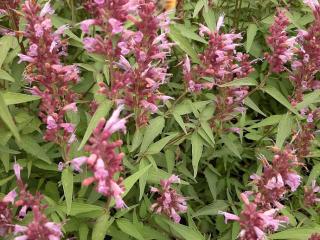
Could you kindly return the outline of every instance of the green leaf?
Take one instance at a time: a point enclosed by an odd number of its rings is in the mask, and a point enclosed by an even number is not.
[[[130,152],[132,152],[136,150],[140,145],[142,142],[143,138],[143,134],[140,128],[137,128],[134,134],[131,147],[130,150]]]
[[[194,63],[200,63],[197,52],[194,50],[192,46],[187,39],[183,36],[181,34],[178,29],[176,29],[172,24],[170,31],[169,36],[172,40],[174,42],[186,53],[189,55]]]
[[[265,113],[263,113],[253,100],[249,97],[249,96],[245,98],[244,103],[244,104],[252,109],[257,112],[266,117]]]
[[[180,31],[181,35],[182,35],[187,38],[193,40],[207,44],[208,42],[202,38],[197,34],[195,33],[186,26],[182,24],[175,24],[175,27]]]
[[[95,240],[104,240],[106,234],[109,227],[110,227],[114,220],[112,217],[110,220],[109,215],[110,214],[105,213],[99,217],[96,222],[93,228],[92,235],[92,239]]]
[[[215,147],[214,146],[215,142],[213,133],[212,129],[209,124],[209,123],[205,121],[201,121],[201,126],[204,131],[208,137],[209,137],[211,146]]]
[[[141,169],[124,180],[123,183],[125,187],[125,191],[122,197],[125,197],[127,194],[138,180],[147,172],[152,165],[151,164]],[[115,203],[113,199],[110,204],[110,207],[114,206]]]
[[[6,178],[0,180],[0,186],[2,186],[8,182],[15,177],[15,175],[11,175],[13,176],[10,176]]]
[[[260,128],[266,126],[274,125],[279,123],[283,117],[283,115],[273,115],[269,117],[268,117],[261,121],[257,123],[252,125],[253,126],[248,127],[248,129],[256,128]]]
[[[69,215],[72,216],[76,216],[81,214],[85,214],[86,213],[98,211],[99,212],[103,211],[104,208],[100,207],[100,206],[84,203],[76,202],[72,202],[71,210]],[[58,208],[65,213],[67,213],[67,210],[66,205],[59,205]]]
[[[289,137],[291,133],[291,130],[293,122],[291,116],[288,114],[284,115],[283,116],[279,123],[278,128],[276,139],[276,146],[280,148],[282,148],[283,145],[287,137]]]
[[[148,148],[145,153],[146,155],[149,154],[156,154],[160,152],[168,143],[171,140],[179,134],[175,133],[163,138],[156,142],[151,144]]]
[[[154,119],[152,119],[146,129],[141,146],[140,151],[140,153],[145,152],[146,150],[157,136],[160,134],[161,134],[165,124],[165,119],[161,116],[158,117]]]
[[[227,83],[219,86],[219,87],[223,87],[240,86],[255,86],[257,85],[257,81],[256,80],[249,77],[244,77],[246,78],[237,79]]]
[[[144,240],[144,238],[140,232],[138,230],[137,226],[129,221],[129,220],[122,218],[123,219],[118,219],[116,222],[119,228],[125,233],[135,238],[136,239],[140,240]]]
[[[197,17],[199,13],[204,6],[205,5],[205,1],[203,0],[198,0],[198,1],[195,6],[194,8],[193,17],[193,18]]]
[[[292,112],[298,115],[300,115],[296,109],[292,107],[292,106],[289,102],[282,94],[278,89],[270,85],[267,86],[262,89],[266,92],[280,103]]]
[[[78,150],[81,150],[86,143],[89,138],[101,119],[102,118],[103,118],[107,115],[111,108],[112,104],[112,102],[106,100],[102,102],[96,111],[91,119],[83,138],[79,147]]]
[[[172,114],[174,118],[179,125],[181,127],[185,134],[187,134],[187,132],[185,124],[182,118],[178,113],[174,112]]]
[[[311,185],[312,181],[317,180],[320,175],[320,163],[316,164],[315,164],[312,169],[312,170],[309,175],[307,182],[307,185]]]
[[[69,215],[71,211],[72,204],[73,188],[73,175],[72,171],[68,168],[65,168],[62,173],[61,179],[64,192],[65,199],[67,208],[67,214]]]
[[[148,177],[147,182],[150,184],[159,184],[160,180],[164,179],[168,179],[172,174],[169,173],[161,169],[150,168],[148,172]],[[181,179],[180,183],[186,185],[190,184],[189,183],[182,180]]]
[[[142,199],[144,192],[147,180],[148,175],[148,171],[146,171],[139,179],[139,191],[140,189],[139,202]],[[148,161],[144,158],[140,160],[139,169],[139,170],[143,169],[148,166]]]
[[[206,24],[211,31],[214,31],[216,28],[216,21],[214,11],[211,9],[205,9],[204,7],[203,12],[203,14],[202,14]]]
[[[303,101],[297,104],[296,107],[297,110],[300,110],[309,106],[314,103],[320,102],[320,90],[316,90],[312,92],[303,96]]]
[[[82,223],[79,227],[79,240],[87,240],[88,238],[89,229],[88,224],[84,223]]]
[[[0,117],[7,126],[18,141],[20,141],[20,136],[17,128],[10,113],[10,112],[5,103],[5,101],[2,93],[0,91]]]
[[[250,50],[255,37],[258,29],[256,25],[257,24],[249,24],[247,31],[247,34],[246,49],[247,54]]]
[[[222,135],[221,137],[224,143],[229,150],[235,155],[241,159],[241,155],[237,147],[233,142],[231,138],[230,139],[229,135]]]
[[[6,58],[9,51],[12,46],[12,45],[14,38],[13,36],[5,35],[7,36],[3,36],[0,40],[0,68],[1,68],[3,63]]]
[[[203,150],[203,142],[201,137],[196,133],[197,132],[193,133],[191,137],[192,153],[192,164],[194,172],[194,177],[196,177],[198,171],[198,167],[199,163]]]
[[[174,223],[167,219],[163,219],[169,226],[186,240],[205,240],[205,239],[201,234],[190,227],[180,224]]]
[[[269,236],[267,237],[270,239],[283,239],[287,240],[289,239],[300,240],[304,240],[308,239],[311,235],[311,234],[316,233],[320,231],[320,227],[314,227],[312,228],[296,228],[285,230],[281,232],[276,233]]]
[[[38,96],[30,95],[18,93],[9,92],[5,92],[3,95],[6,105],[10,105],[23,103],[33,101],[38,100],[41,98]]]
[[[213,203],[206,206],[200,209],[193,214],[192,217],[205,216],[217,215],[219,211],[222,211],[228,208],[229,205],[224,201],[222,200],[218,200]]]
[[[0,70],[0,79],[6,80],[11,82],[15,82],[15,79],[9,74],[5,71],[1,69]]]
[[[19,146],[23,149],[28,153],[39,159],[40,159],[49,164],[51,164],[50,158],[48,156],[44,148],[37,143],[33,138],[27,135],[21,137],[21,142],[19,142]]]

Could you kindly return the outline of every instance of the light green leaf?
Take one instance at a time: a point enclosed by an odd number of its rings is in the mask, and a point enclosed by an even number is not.
[[[186,53],[191,57],[192,61],[196,63],[200,63],[200,61],[198,57],[198,55],[195,51],[192,46],[187,39],[183,36],[181,34],[178,29],[176,29],[172,24],[170,31],[169,36],[172,40],[174,42]]]
[[[320,102],[320,90],[316,90],[312,92],[303,96],[303,101],[297,104],[296,107],[297,110],[300,110],[304,108],[309,106],[314,103]]]
[[[145,152],[146,150],[157,136],[162,133],[163,127],[164,129],[165,122],[164,118],[161,116],[158,117],[154,119],[152,119],[146,129],[141,146],[140,151],[140,153]]]
[[[116,222],[119,228],[125,233],[135,238],[136,239],[141,240],[145,240],[141,233],[138,230],[137,226],[136,226],[127,219],[121,218],[123,219],[118,219]]]
[[[143,134],[140,128],[137,128],[134,134],[131,147],[130,150],[130,152],[132,152],[136,150],[140,145],[142,142],[143,138]]]
[[[125,187],[125,191],[122,197],[125,197],[127,194],[138,180],[147,172],[152,165],[151,164],[141,169],[130,176],[123,181],[123,183]],[[114,206],[115,202],[112,198],[111,204],[110,202],[110,207]]]
[[[174,223],[167,219],[163,219],[169,226],[186,240],[205,240],[205,238],[198,232],[190,227],[180,224]]]
[[[18,93],[10,92],[5,92],[3,95],[6,105],[10,105],[23,103],[33,101],[38,100],[41,98],[38,96],[30,95]]]
[[[146,155],[149,154],[156,154],[160,152],[168,143],[171,140],[179,134],[175,133],[163,138],[156,142],[151,144],[148,148],[145,153]]]
[[[219,211],[222,211],[228,208],[229,205],[224,201],[222,200],[218,200],[213,203],[206,206],[200,209],[193,214],[192,217],[205,216],[209,215],[207,216],[217,215]]]
[[[51,164],[50,158],[48,156],[44,148],[37,143],[33,138],[27,135],[21,137],[21,141],[19,142],[19,146],[27,152],[35,157],[40,159],[49,164]]]
[[[79,227],[79,240],[87,240],[88,238],[89,229],[88,224],[82,223]]]
[[[0,186],[2,186],[8,182],[16,176],[14,175],[12,175],[8,177],[0,180]]]
[[[76,216],[78,215],[96,211],[99,212],[103,211],[104,208],[99,206],[85,203],[76,202],[72,202],[71,210],[69,215],[72,216]],[[65,213],[67,213],[67,210],[66,205],[59,205],[58,208]]]
[[[148,171],[146,171],[139,179],[139,191],[140,189],[139,202],[142,199],[144,192],[147,180],[148,175]],[[140,160],[139,169],[139,170],[143,169],[148,166],[148,161],[144,158]]]
[[[15,82],[15,79],[9,74],[5,71],[1,69],[0,70],[0,79],[6,80],[11,82]]]
[[[197,17],[199,13],[204,6],[205,4],[205,0],[198,0],[198,1],[195,6],[194,8],[193,17],[193,18]]]
[[[207,41],[202,38],[197,34],[195,33],[186,26],[182,24],[175,24],[175,27],[180,31],[181,35],[182,35],[187,38],[193,40],[207,44]]]
[[[5,103],[5,101],[2,93],[0,91],[0,117],[7,126],[18,141],[20,141],[20,136],[17,128],[10,113],[10,112]]]
[[[191,137],[192,153],[192,164],[194,171],[194,177],[196,177],[198,171],[198,167],[199,163],[203,150],[203,142],[201,137],[196,133],[197,132],[193,133]]]
[[[227,83],[219,86],[219,87],[223,87],[238,86],[255,86],[257,85],[257,81],[256,80],[249,77],[244,77],[246,78],[237,79]]]
[[[81,150],[86,143],[89,138],[101,119],[102,118],[103,118],[107,115],[111,108],[112,104],[110,101],[106,100],[102,102],[96,111],[91,119],[87,129],[86,131],[79,147],[78,150]]]
[[[73,188],[73,175],[72,171],[68,168],[65,168],[62,173],[61,178],[63,188],[64,192],[65,199],[67,208],[67,214],[69,215],[71,211],[72,204]]]
[[[109,227],[110,227],[114,220],[112,217],[110,220],[109,215],[110,214],[105,213],[99,217],[96,222],[93,228],[92,235],[92,239],[97,240],[104,240],[106,234]]]
[[[276,146],[280,148],[282,148],[282,147],[284,143],[286,138],[290,136],[291,132],[291,130],[293,122],[291,116],[288,114],[284,115],[283,116],[279,123],[278,128],[276,139]]]
[[[257,31],[258,28],[257,28],[256,24],[249,24],[247,31],[247,34],[246,49],[247,54],[250,50],[253,42],[256,35]]]
[[[211,9],[207,9],[207,11],[204,7],[203,12],[203,14],[202,14],[206,24],[211,31],[214,31],[216,28],[216,21],[214,11]]]
[[[201,121],[201,126],[204,131],[209,138],[211,143],[210,142],[211,146],[215,147],[214,146],[215,142],[212,129],[209,124],[209,123],[205,121]]]
[[[185,124],[182,118],[178,113],[174,112],[172,114],[174,118],[179,125],[183,130],[186,135],[187,133],[187,132]]]
[[[266,126],[274,125],[279,123],[283,117],[283,115],[273,115],[269,117],[268,117],[261,121],[247,128],[249,129],[256,128],[260,128]]]
[[[14,38],[13,36],[5,35],[7,36],[3,36],[0,40],[0,68],[1,68],[3,63],[6,58],[9,51],[12,46],[13,40],[14,42]]]
[[[291,239],[298,240],[304,240],[308,239],[311,235],[311,234],[316,233],[320,231],[320,228],[318,227],[314,227],[312,228],[296,228],[285,230],[284,231],[273,234],[268,237],[270,239],[283,239],[287,240]]]

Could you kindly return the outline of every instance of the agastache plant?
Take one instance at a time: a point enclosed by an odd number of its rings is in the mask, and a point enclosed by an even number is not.
[[[312,180],[311,186],[305,186],[304,191],[304,203],[307,207],[311,207],[315,206],[320,203],[320,186],[317,185],[315,179],[313,182]]]
[[[28,191],[26,186],[21,177],[21,173],[22,167],[16,162],[13,167],[16,178],[17,186],[19,191],[13,190],[6,195],[0,202],[0,236],[5,237],[9,235],[9,234],[13,234],[15,240],[60,240],[63,235],[61,229],[61,224],[55,223],[48,220],[44,213],[46,206],[42,204],[43,196],[38,192],[34,195]],[[13,218],[14,216],[9,204],[20,208],[19,214],[19,218],[22,219],[26,216],[28,209],[32,214],[32,218],[30,222],[26,225],[14,224]]]
[[[120,119],[119,117],[120,113],[123,108],[123,105],[117,108],[107,122],[103,118],[99,123],[95,130],[93,132],[93,136],[89,139],[89,143],[85,146],[85,150],[91,154],[88,157],[84,156],[73,159],[71,163],[72,168],[77,171],[81,171],[81,166],[85,163],[94,175],[85,179],[81,182],[85,186],[95,183],[97,192],[107,197],[111,197],[115,199],[117,209],[126,206],[121,196],[124,192],[124,187],[122,183],[122,178],[115,179],[115,175],[123,170],[122,161],[124,154],[122,153],[117,153],[116,148],[121,147],[123,141],[119,140],[113,142],[109,141],[112,134],[118,131],[126,132],[125,122],[126,124],[126,119]]]
[[[86,34],[89,25],[94,24],[100,26],[102,30],[102,34],[91,37],[84,38],[84,45],[88,52],[102,54],[109,64],[111,86],[100,82],[100,92],[106,94],[107,97],[125,105],[129,109],[135,112],[137,126],[143,125],[148,122],[149,115],[158,111],[158,107],[159,101],[165,101],[171,98],[159,92],[160,85],[164,84],[168,78],[166,57],[169,55],[172,44],[168,42],[167,37],[170,22],[167,13],[156,15],[156,4],[152,1],[147,0],[143,1],[118,1],[118,8],[122,11],[115,17],[111,7],[117,4],[112,1],[104,1],[104,4],[99,5],[102,9],[96,10],[98,18],[83,21],[81,27]],[[137,29],[135,31],[124,28],[124,22],[128,20],[131,21]],[[91,4],[91,8],[95,6]]]
[[[279,227],[288,222],[288,218],[283,216],[279,216],[278,213],[279,209],[275,208],[272,208],[268,210],[262,209],[254,201],[250,201],[247,194],[241,192],[241,199],[244,203],[244,207],[239,216],[230,213],[224,212],[218,212],[223,215],[224,215],[226,224],[230,220],[239,222],[241,231],[240,229],[239,238],[241,240],[262,240],[266,239],[266,233],[276,231]]]
[[[55,142],[61,145],[72,141],[74,132],[74,125],[65,121],[65,115],[67,111],[77,111],[76,103],[77,95],[71,90],[71,86],[79,81],[78,70],[75,65],[63,65],[62,61],[62,57],[66,56],[66,41],[60,38],[67,26],[62,26],[53,32],[50,16],[54,11],[51,7],[48,1],[42,9],[34,0],[26,0],[22,7],[22,10],[25,16],[27,22],[24,33],[25,38],[29,41],[28,49],[26,54],[19,54],[20,61],[28,63],[25,73],[25,79],[30,83],[32,87],[29,91],[33,94],[41,97],[40,110],[39,115],[46,127],[45,140]]]
[[[253,69],[249,60],[249,55],[237,51],[237,47],[241,44],[237,42],[242,39],[241,34],[232,33],[222,33],[221,29],[224,23],[224,17],[223,15],[219,17],[215,31],[211,31],[207,26],[200,24],[200,36],[207,36],[209,40],[208,46],[203,53],[199,57],[202,62],[193,69],[192,69],[188,58],[186,58],[183,69],[185,79],[188,91],[195,92],[199,91],[202,89],[210,89],[215,87],[218,92],[215,102],[216,102],[216,113],[212,121],[213,128],[217,124],[216,121],[224,122],[233,118],[238,113],[243,111],[242,105],[244,100],[248,93],[249,87],[245,86],[235,87],[223,87],[222,85],[230,82],[238,78],[245,78]],[[199,80],[202,79],[211,79],[210,82],[204,82]]]
[[[151,210],[159,214],[161,213],[171,218],[176,223],[180,222],[181,218],[178,213],[185,213],[187,210],[187,206],[186,199],[182,196],[176,192],[177,191],[170,186],[174,183],[180,183],[180,178],[174,175],[173,175],[167,179],[163,180],[160,181],[161,188],[159,189],[160,188],[151,187],[150,191],[153,193],[157,193],[159,196],[156,201],[151,207]]]

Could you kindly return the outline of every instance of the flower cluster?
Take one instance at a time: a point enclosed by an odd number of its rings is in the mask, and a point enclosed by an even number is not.
[[[320,197],[319,197],[316,195],[320,193],[320,187],[316,185],[316,181],[312,181],[312,182],[311,186],[306,186],[304,189],[304,203],[307,207],[311,207],[316,205],[316,204],[320,202]]]
[[[197,65],[194,70],[191,70],[190,62],[188,58],[185,61],[183,68],[184,77],[187,84],[187,91],[196,92],[202,89],[210,89],[216,86],[218,91],[216,102],[216,113],[215,120],[224,121],[231,119],[235,113],[243,111],[242,104],[248,93],[249,88],[247,86],[235,87],[222,87],[221,85],[225,84],[234,80],[234,79],[246,77],[253,69],[249,60],[249,55],[237,51],[238,41],[242,39],[241,34],[230,33],[226,34],[220,32],[220,28],[223,26],[224,16],[220,16],[217,23],[216,30],[213,32],[205,26],[200,24],[200,35],[203,36],[207,35],[209,38],[209,42],[208,46],[200,56],[201,64]],[[198,81],[201,79],[211,79],[211,82],[202,83]]]
[[[160,182],[161,186],[161,189],[155,188],[156,187],[151,187],[150,192],[159,194],[159,196],[156,201],[151,207],[151,210],[154,211],[159,214],[162,213],[169,217],[176,222],[180,222],[181,218],[178,213],[183,213],[187,211],[187,206],[185,198],[179,194],[175,190],[171,188],[171,184],[176,183],[180,183],[180,180],[178,176],[172,175],[171,177],[165,180],[161,180]]]
[[[274,208],[267,210],[263,210],[254,202],[256,201],[250,202],[247,194],[241,193],[241,198],[244,204],[244,208],[241,212],[239,216],[230,213],[224,212],[220,212],[220,214],[224,215],[226,224],[228,220],[238,221],[240,225],[241,230],[239,234],[239,239],[244,240],[265,240],[267,231],[276,231],[282,223],[286,223],[290,220],[286,217],[282,216],[277,216],[278,209]]]
[[[284,150],[281,150],[276,147],[271,148],[275,154],[270,164],[266,158],[262,157],[262,161],[264,166],[263,172],[261,176],[256,175],[252,175],[251,178],[254,182],[258,189],[257,190],[260,194],[259,199],[258,199],[262,206],[268,207],[270,205],[280,206],[279,200],[281,200],[286,192],[289,191],[293,192],[297,189],[301,182],[301,176],[294,170],[297,166],[301,165],[298,161],[297,157],[295,153],[291,148],[287,146]]]
[[[284,65],[293,58],[294,50],[295,38],[288,38],[286,31],[286,29],[289,24],[289,20],[286,16],[284,11],[278,8],[274,23],[271,26],[269,30],[270,34],[267,38],[267,42],[269,46],[270,46],[272,50],[272,54],[266,54],[266,58],[270,65],[270,71],[276,73],[284,71]]]
[[[158,102],[170,99],[159,92],[160,85],[164,84],[168,76],[166,58],[170,51],[172,44],[169,43],[166,36],[169,30],[169,19],[166,12],[156,16],[156,4],[150,0],[142,1],[124,1],[105,1],[102,5],[90,3],[90,8],[92,12],[96,5],[100,8],[93,11],[97,13],[95,19],[85,20],[82,24],[82,30],[87,34],[90,24],[99,25],[105,36],[97,35],[94,37],[88,37],[84,39],[84,45],[88,52],[102,54],[106,59],[109,64],[110,71],[111,87],[100,82],[100,92],[105,94],[110,98],[124,104],[129,108],[136,112],[136,123],[143,126],[148,120],[148,115],[158,111]],[[130,20],[137,29],[134,31],[127,29],[123,26],[125,20]],[[112,9],[118,5],[119,14],[115,14]],[[137,16],[133,16],[134,12]]]
[[[279,9],[274,23],[270,28],[271,35],[267,38],[267,42],[272,49],[272,54],[266,54],[267,59],[270,64],[270,71],[277,73],[281,72],[285,70],[289,72],[290,79],[294,86],[294,93],[291,99],[291,103],[295,105],[303,100],[303,95],[305,92],[320,88],[320,82],[315,78],[320,66],[320,41],[317,34],[320,28],[320,9],[318,0],[311,1],[307,0],[304,2],[312,9],[315,20],[306,30],[299,30],[296,37],[287,38],[286,28],[289,24],[288,19],[283,11]],[[285,68],[283,64],[288,64],[288,67],[291,66],[291,70]]]
[[[18,193],[14,190],[8,193],[0,202],[0,236],[4,237],[11,233],[15,236],[14,240],[60,240],[63,235],[61,229],[61,225],[57,223],[51,222],[47,219],[44,213],[46,206],[41,203],[43,197],[40,193],[32,194],[27,190],[26,186],[22,180],[20,174],[21,168],[19,164],[15,163],[13,168],[16,176],[17,184],[19,191]],[[31,221],[25,226],[19,225],[13,223],[13,213],[8,204],[15,204],[13,205],[20,208],[18,216],[21,220],[25,217],[28,211],[32,212],[33,217]]]
[[[310,238],[307,240],[320,240],[320,234],[319,233],[315,233],[313,234],[312,234]]]
[[[3,237],[7,235],[12,229],[11,225],[12,225],[13,218],[12,214],[13,215],[12,211],[9,205],[14,203],[14,200],[16,196],[16,194],[15,190],[13,190],[7,194],[1,201],[0,199],[0,237]]]
[[[114,142],[110,142],[110,138],[112,134],[120,130],[124,132],[126,131],[125,122],[126,124],[126,119],[120,119],[119,115],[124,106],[120,106],[115,110],[107,123],[103,118],[99,123],[95,130],[93,132],[93,136],[89,139],[89,143],[85,146],[85,150],[90,153],[90,157],[84,157],[86,156],[76,158],[71,161],[71,165],[75,171],[81,171],[81,166],[86,163],[93,173],[93,176],[85,179],[82,184],[86,186],[96,182],[96,191],[107,197],[112,197],[115,199],[117,208],[121,208],[125,206],[125,204],[122,199],[121,195],[124,191],[124,188],[122,184],[122,177],[115,181],[115,174],[122,171],[122,159],[125,155],[122,153],[117,153],[115,149],[122,145],[122,141],[120,140]]]
[[[53,141],[60,144],[67,142],[73,141],[74,137],[74,128],[73,124],[65,122],[65,114],[67,110],[75,111],[77,110],[75,102],[77,95],[69,87],[79,81],[78,70],[75,65],[68,65],[66,66],[61,63],[61,57],[66,55],[66,42],[61,37],[67,26],[62,26],[53,32],[50,16],[54,11],[47,2],[42,9],[35,1],[27,0],[22,7],[27,22],[24,35],[29,41],[29,47],[26,55],[19,53],[20,60],[29,63],[25,73],[25,78],[33,87],[29,90],[33,94],[41,97],[40,111],[39,115],[47,127],[45,136],[44,138],[49,141]]]

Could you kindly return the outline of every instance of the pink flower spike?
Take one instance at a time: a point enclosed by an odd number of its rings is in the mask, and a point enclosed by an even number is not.
[[[121,119],[119,118],[120,112],[124,109],[124,105],[120,105],[113,113],[112,115],[107,122],[104,128],[104,130],[109,131],[111,134],[119,130],[121,130],[124,132],[126,132],[126,128],[125,123],[126,123],[126,119]]]
[[[16,176],[17,180],[21,180],[21,176],[20,173],[22,169],[22,168],[19,164],[15,162],[13,166],[14,172]]]
[[[14,203],[14,201],[17,196],[17,194],[15,190],[13,190],[9,192],[2,200],[3,202],[8,203]]]
[[[219,211],[218,214],[224,215],[225,219],[225,223],[226,225],[229,220],[236,221],[240,221],[240,218],[236,215],[229,213],[221,211]]]

